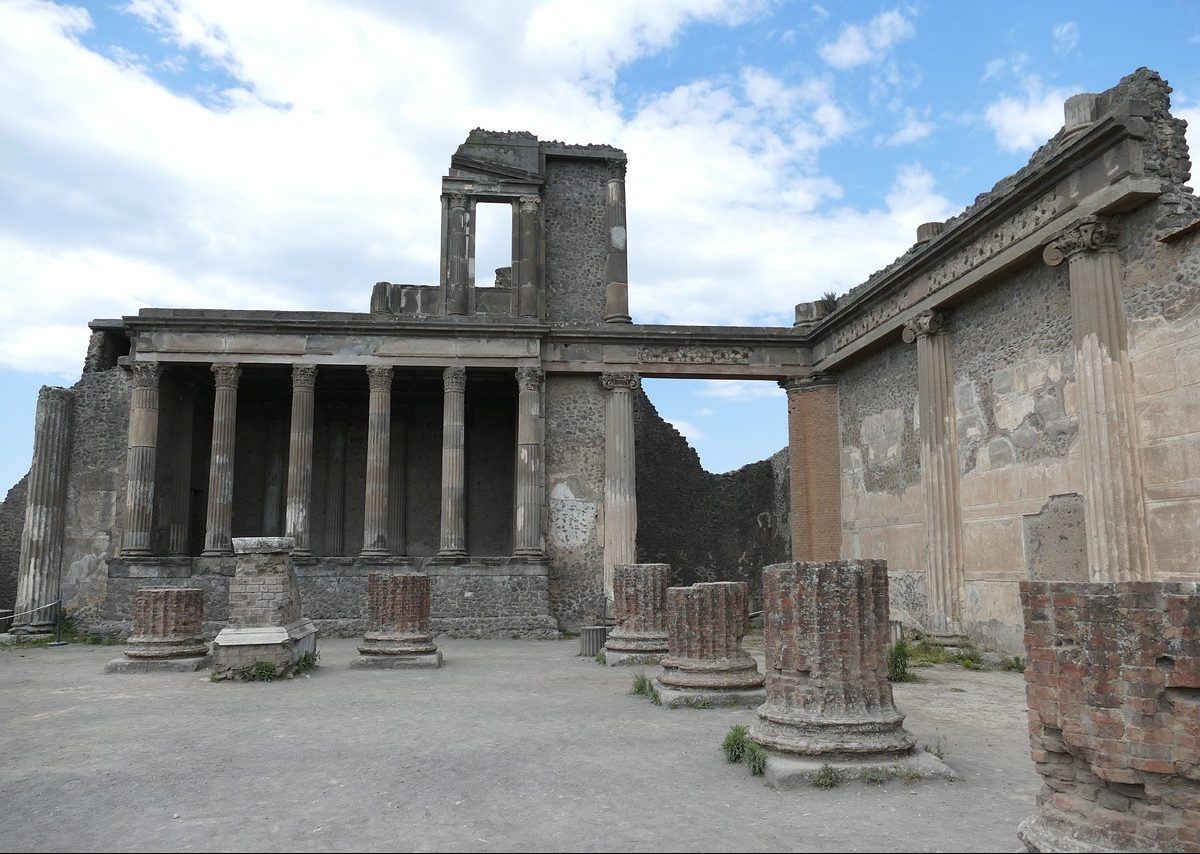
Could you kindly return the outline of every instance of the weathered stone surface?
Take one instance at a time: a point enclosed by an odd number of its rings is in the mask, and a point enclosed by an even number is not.
[[[133,630],[126,643],[124,654],[129,659],[167,659],[201,657],[207,653],[208,647],[203,637],[203,588],[158,587],[142,587],[134,593]]]
[[[616,625],[605,643],[606,660],[611,658],[613,663],[635,663],[630,657],[638,659],[636,663],[644,663],[665,656],[668,651],[668,636],[666,622],[667,594],[672,568],[666,564],[627,564],[614,567],[614,616]],[[614,653],[626,654],[617,657]]]
[[[748,586],[741,582],[715,582],[667,589],[668,656],[661,661],[664,671],[656,681],[667,689],[704,692],[715,695],[729,691],[752,692],[762,686],[765,680],[754,660],[741,646],[748,625]]]
[[[888,615],[887,567],[884,561],[826,561],[775,565],[764,569],[764,609],[767,686],[767,701],[759,710],[759,722],[750,730],[750,738],[769,749],[800,756],[837,758],[898,757],[911,753],[915,739],[901,727],[905,716],[896,709],[887,677]]]
[[[1044,781],[1036,814],[1020,826],[1019,837],[1031,851],[1186,851],[1200,848],[1196,772],[1200,764],[1200,584],[1140,582],[1105,584],[1061,582],[1022,582],[1021,595],[1028,662],[1025,673],[1029,711],[1031,756]]]
[[[368,627],[358,651],[365,656],[427,656],[436,653],[438,647],[433,643],[430,625],[431,599],[431,584],[429,576],[420,574],[385,575],[380,573],[370,573],[368,583]]]

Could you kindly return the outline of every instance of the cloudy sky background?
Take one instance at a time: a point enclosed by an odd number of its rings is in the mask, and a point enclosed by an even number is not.
[[[909,247],[919,223],[951,216],[1024,162],[1062,123],[1062,101],[1071,93],[1105,89],[1142,64],[1157,69],[1174,85],[1176,111],[1200,126],[1200,10],[1185,2],[1159,3],[1142,18],[1129,3],[786,3],[751,0],[464,2],[141,0],[76,4],[0,0],[0,407],[0,494],[28,468],[36,388],[77,380],[91,319],[133,314],[142,306],[365,310],[373,281],[437,282],[439,183],[453,151],[472,127],[531,130],[543,139],[612,143],[627,151],[632,313],[636,322],[790,325],[794,303],[852,287]],[[782,393],[765,383],[647,382],[659,410],[688,436],[708,469],[720,472],[768,455],[787,442]],[[499,227],[482,237],[480,269],[508,237]]]

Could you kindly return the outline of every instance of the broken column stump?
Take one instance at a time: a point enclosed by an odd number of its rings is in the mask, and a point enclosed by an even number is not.
[[[671,587],[667,591],[668,656],[661,661],[664,671],[657,679],[656,687],[664,707],[757,706],[765,699],[764,678],[753,659],[741,646],[748,624],[748,585],[744,582],[697,583],[690,587]]]
[[[767,701],[758,709],[759,721],[750,729],[749,737],[768,750],[766,781],[775,788],[808,785],[825,764],[831,764],[852,780],[867,772],[872,776],[948,776],[951,772],[931,754],[914,752],[915,739],[902,726],[905,716],[896,708],[887,676],[886,656],[889,637],[887,565],[882,559],[785,563],[765,568],[763,578]]]
[[[362,644],[358,647],[360,655],[352,661],[352,667],[390,669],[440,667],[442,655],[433,642],[430,624],[431,602],[431,581],[427,574],[403,574],[391,575],[371,572],[368,579],[368,626]]]
[[[1200,583],[1127,582],[1123,583],[1025,582],[1020,584],[1027,656],[1026,679],[1032,760],[1043,781],[1036,813],[1021,824],[1017,835],[1029,851],[1105,852],[1200,851]]]
[[[106,663],[105,672],[120,673],[166,671],[173,672],[192,672],[202,669],[209,664],[208,646],[202,634],[203,612],[203,590],[199,588],[144,587],[135,591],[133,599],[133,627],[122,657]]]
[[[616,626],[608,637],[604,647],[605,664],[612,665],[657,664],[668,654],[668,634],[666,624],[666,600],[671,570],[669,564],[624,564],[614,568],[614,613]]]
[[[212,672],[217,679],[244,678],[263,678],[265,671],[273,667],[273,677],[288,676],[302,659],[316,660],[317,629],[311,620],[302,617],[299,591],[290,556],[295,540],[289,537],[258,537],[254,538],[233,538],[232,543],[237,559],[235,576],[230,583],[230,622],[217,636],[213,644]]]

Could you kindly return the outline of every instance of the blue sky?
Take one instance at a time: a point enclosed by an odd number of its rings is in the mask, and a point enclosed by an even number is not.
[[[628,153],[631,307],[637,322],[790,325],[794,303],[851,287],[907,249],[920,222],[952,216],[1022,163],[1062,124],[1062,100],[1079,91],[1101,91],[1144,64],[1173,84],[1176,113],[1200,122],[1200,7],[1180,1],[1141,7],[1127,3],[775,3],[744,0],[437,3],[169,0],[60,4],[8,0],[0,3],[0,370],[0,491],[17,480],[28,466],[36,388],[77,380],[91,318],[135,313],[142,306],[366,310],[371,283],[380,280],[432,283],[436,280],[439,180],[455,147],[472,127],[532,130],[542,138],[618,144]],[[786,444],[785,398],[768,384],[648,381],[646,387],[662,413],[688,435],[708,469],[721,472],[767,456]]]

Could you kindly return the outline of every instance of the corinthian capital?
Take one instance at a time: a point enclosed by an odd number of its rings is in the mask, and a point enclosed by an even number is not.
[[[921,338],[938,333],[946,327],[946,317],[942,312],[927,311],[919,314],[910,319],[903,324],[902,337],[905,343],[912,343]]]
[[[619,373],[605,373],[600,376],[601,383],[604,389],[609,390],[636,390],[640,385],[640,381],[637,374],[630,372],[621,372]]]
[[[1043,260],[1050,266],[1057,266],[1073,255],[1083,252],[1098,250],[1105,247],[1115,246],[1119,233],[1118,226],[1114,220],[1093,216],[1089,216],[1081,219],[1069,227],[1043,250]]]
[[[134,388],[153,388],[157,385],[161,372],[161,364],[154,362],[135,362],[130,365],[130,373]]]
[[[315,386],[317,368],[315,365],[303,364],[293,364],[292,373],[293,388],[301,388],[312,390]]]
[[[519,388],[523,391],[540,391],[545,373],[541,369],[530,367],[521,367],[516,369],[516,376]]]
[[[367,367],[367,371],[370,391],[374,392],[379,391],[390,391],[393,375],[393,366],[377,365]]]
[[[213,363],[211,369],[215,378],[215,384],[216,388],[236,389],[239,381],[241,370],[239,365],[235,363]]]
[[[535,195],[529,196],[523,195],[519,197],[519,206],[521,212],[531,212],[536,213],[541,201],[540,197]]]
[[[625,180],[627,161],[613,158],[605,161],[609,172],[609,180]]]
[[[460,393],[465,391],[465,383],[466,377],[465,368],[459,367],[448,367],[444,369],[443,378],[445,392],[456,392]]]

